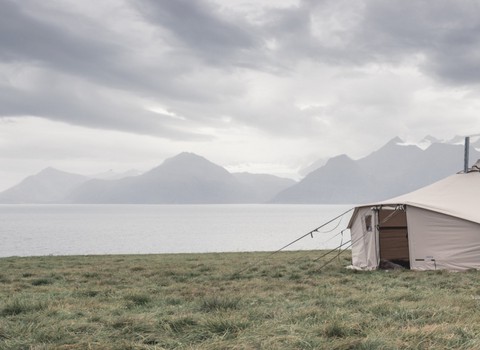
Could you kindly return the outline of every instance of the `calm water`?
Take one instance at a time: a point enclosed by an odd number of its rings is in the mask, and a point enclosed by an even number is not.
[[[0,205],[0,257],[13,256],[105,254],[217,252],[254,251],[272,251],[277,249],[349,209],[351,205]],[[333,232],[315,234],[313,239],[308,236],[288,249],[320,249],[336,247],[340,242],[340,236],[331,238],[345,227],[350,217],[350,212]],[[325,232],[333,229],[339,223],[337,221],[320,230]],[[345,233],[344,240],[348,240],[349,236]]]

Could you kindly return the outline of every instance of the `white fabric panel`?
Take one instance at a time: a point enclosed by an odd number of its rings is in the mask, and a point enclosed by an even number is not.
[[[379,264],[378,253],[378,234],[376,234],[376,228],[377,224],[376,217],[377,217],[376,213],[369,208],[358,208],[354,214],[356,218],[350,228],[352,244],[352,265],[355,267],[366,270],[373,270],[377,268]],[[370,214],[372,218],[371,227],[371,231],[367,230],[365,219]]]
[[[444,269],[453,270],[480,269],[480,225],[476,223],[468,221],[451,216],[415,207],[407,206],[407,215],[411,270],[421,270]],[[417,261],[422,258],[425,261]]]

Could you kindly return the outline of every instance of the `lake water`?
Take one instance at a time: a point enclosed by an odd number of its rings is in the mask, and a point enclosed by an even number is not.
[[[198,252],[274,251],[351,208],[351,205],[0,205],[0,257],[15,256],[113,254],[188,253]],[[314,234],[313,239],[309,236],[288,248],[292,250],[334,248],[341,243],[341,235],[335,236],[340,230],[345,228],[351,215],[350,211],[339,224],[338,220],[322,228],[319,233]],[[348,231],[344,234],[343,241],[350,240]]]

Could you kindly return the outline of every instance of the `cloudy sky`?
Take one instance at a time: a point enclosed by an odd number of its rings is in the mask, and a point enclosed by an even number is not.
[[[354,158],[363,157],[397,135],[408,141],[421,139],[428,134],[443,138],[480,132],[480,1],[330,0],[319,1],[273,0],[81,0],[0,0],[0,190],[7,188],[26,176],[51,166],[67,171],[88,174],[112,169],[122,171],[132,168],[146,170],[183,151],[195,152],[231,170],[262,172],[297,177],[298,170],[315,160],[345,153]]]

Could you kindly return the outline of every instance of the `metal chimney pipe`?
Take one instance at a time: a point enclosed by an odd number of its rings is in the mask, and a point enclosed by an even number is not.
[[[466,136],[468,137],[465,137],[464,160],[464,173],[467,173],[469,168],[469,149],[470,137]]]

